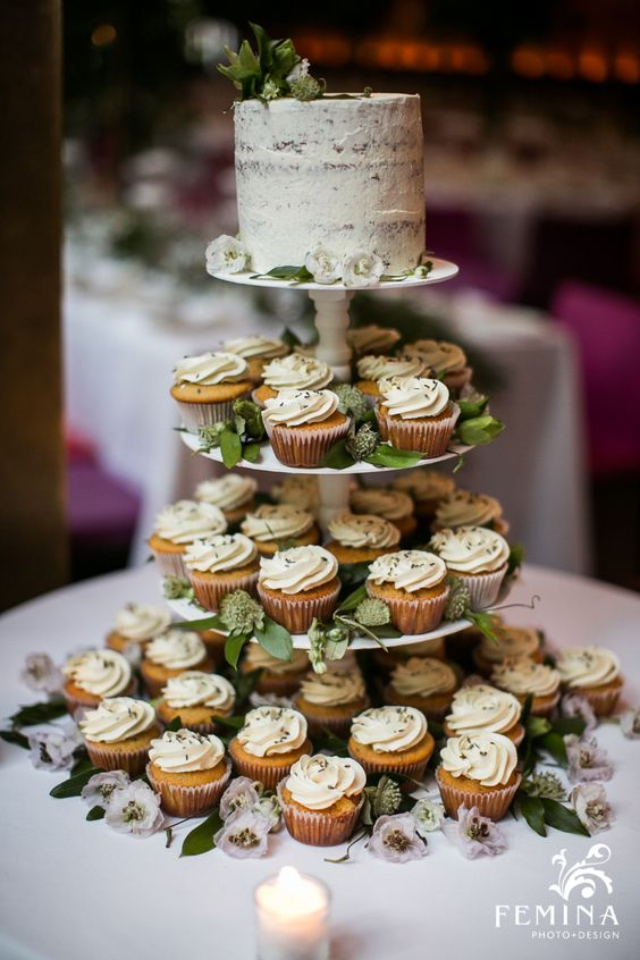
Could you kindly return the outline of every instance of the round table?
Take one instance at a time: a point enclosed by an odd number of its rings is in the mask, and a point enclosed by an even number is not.
[[[252,891],[256,884],[289,863],[326,881],[332,892],[332,960],[421,960],[430,955],[483,958],[558,956],[634,960],[640,941],[640,913],[637,902],[640,844],[637,795],[640,788],[640,741],[625,740],[617,724],[603,724],[597,731],[598,742],[609,751],[616,770],[606,789],[616,817],[613,828],[591,839],[552,831],[543,840],[521,822],[503,821],[510,848],[500,856],[469,861],[440,833],[431,836],[427,858],[399,866],[375,859],[359,844],[347,865],[326,864],[323,857],[341,855],[342,848],[324,850],[298,845],[284,832],[270,838],[270,854],[262,860],[235,861],[216,850],[195,858],[179,859],[181,840],[189,826],[178,827],[172,848],[166,850],[164,832],[141,841],[111,832],[103,822],[85,822],[86,807],[80,799],[51,800],[49,789],[66,776],[33,769],[25,752],[0,741],[1,848],[4,868],[0,875],[0,957],[4,960],[109,960],[124,955],[140,960],[181,957],[185,960],[252,960],[255,956]],[[17,608],[0,619],[0,706],[3,717],[36,698],[20,684],[18,675],[28,652],[46,651],[59,661],[76,648],[101,644],[118,608],[129,601],[158,603],[159,589],[156,571],[151,566],[74,585]],[[624,702],[640,703],[640,596],[599,583],[529,566],[512,594],[513,602],[540,595],[538,610],[510,609],[510,622],[543,626],[550,646],[599,643],[619,653],[625,677]],[[599,841],[612,850],[606,869],[613,885],[611,894],[600,884],[592,901],[581,900],[578,893],[566,902],[549,888],[558,881],[558,868],[551,859],[563,849],[568,865],[577,862]],[[582,912],[579,926],[575,916],[577,902],[593,906],[593,925]],[[618,925],[609,918],[602,927],[599,918],[612,907]],[[550,926],[549,906],[555,910],[555,926]]]

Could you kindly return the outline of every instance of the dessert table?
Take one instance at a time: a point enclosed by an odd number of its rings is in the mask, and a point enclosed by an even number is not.
[[[141,841],[109,831],[103,822],[85,822],[86,807],[79,799],[52,800],[48,790],[65,777],[33,769],[24,751],[0,741],[0,841],[5,869],[0,874],[0,956],[5,960],[107,960],[124,955],[144,960],[163,958],[255,960],[252,894],[255,885],[287,863],[326,881],[332,893],[332,960],[422,960],[426,956],[470,956],[483,960],[514,956],[528,960],[540,955],[587,960],[605,955],[616,960],[635,960],[640,942],[640,915],[637,902],[640,831],[637,798],[640,787],[640,742],[624,738],[617,724],[602,724],[597,731],[599,744],[610,752],[615,774],[606,789],[616,818],[612,828],[591,839],[550,830],[545,840],[511,818],[503,821],[509,849],[499,857],[467,861],[441,833],[430,835],[428,857],[402,865],[375,860],[360,844],[347,865],[326,864],[324,856],[339,856],[344,849],[325,850],[299,845],[282,832],[270,838],[270,853],[265,859],[236,861],[215,850],[195,858],[179,859],[180,844],[187,826],[177,827],[173,846],[167,851],[163,832]],[[0,619],[0,712],[5,717],[36,697],[19,683],[18,675],[28,652],[46,651],[59,661],[76,648],[101,643],[118,608],[128,601],[158,603],[159,589],[156,571],[151,565],[72,586],[15,609]],[[510,622],[543,626],[550,645],[602,644],[619,653],[625,680],[624,701],[631,706],[640,703],[640,596],[576,576],[528,566],[513,592],[513,602],[542,598],[535,612],[518,608],[509,611]],[[569,865],[585,857],[593,844],[601,842],[611,849],[606,869],[613,887],[609,894],[600,883],[591,902],[574,895],[566,902],[549,888],[559,880],[552,858],[564,849]],[[612,906],[618,925],[575,921],[576,902],[593,904],[596,919]],[[536,906],[546,909],[555,906],[557,923],[550,928],[548,917],[535,924]]]

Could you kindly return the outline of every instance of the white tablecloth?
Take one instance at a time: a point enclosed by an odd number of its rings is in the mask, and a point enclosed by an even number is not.
[[[498,857],[468,861],[440,834],[432,836],[428,857],[405,865],[386,864],[356,846],[353,863],[339,866],[325,863],[323,857],[341,854],[342,848],[326,851],[297,844],[284,833],[273,837],[270,855],[262,860],[235,861],[216,851],[191,859],[178,859],[183,825],[171,850],[165,850],[163,834],[141,841],[112,833],[104,823],[86,823],[86,808],[79,799],[52,800],[47,793],[61,777],[33,769],[24,751],[0,741],[0,841],[4,868],[0,873],[0,954],[3,960],[109,960],[125,955],[140,960],[181,957],[187,960],[255,960],[251,895],[254,885],[286,863],[324,879],[333,891],[333,960],[422,960],[426,957],[521,958],[560,957],[576,960],[636,960],[640,941],[640,913],[638,905],[640,742],[625,739],[616,725],[602,725],[597,734],[600,745],[609,750],[616,770],[606,789],[617,819],[612,829],[592,839],[551,831],[545,840],[509,817],[503,823],[510,849]],[[44,649],[59,659],[75,648],[101,642],[123,601],[158,602],[158,581],[149,567],[76,585],[27,604],[0,618],[0,712],[4,717],[34,697],[17,680],[26,653]],[[529,567],[514,594],[518,600],[537,592],[543,599],[537,611],[510,610],[512,622],[543,625],[551,644],[600,643],[620,653],[625,679],[625,701],[640,701],[640,598],[634,594],[564,574]],[[599,886],[594,901],[598,915],[611,903],[620,925],[599,929],[616,930],[620,939],[604,942],[578,939],[581,929],[570,919],[566,941],[541,943],[531,938],[535,928],[513,925],[514,906],[563,905],[549,887],[559,879],[551,858],[564,849],[570,865],[586,855],[593,842],[608,844],[612,856],[606,868],[614,886],[610,896]],[[508,921],[496,930],[496,904],[510,908]],[[576,896],[569,901],[572,915]]]

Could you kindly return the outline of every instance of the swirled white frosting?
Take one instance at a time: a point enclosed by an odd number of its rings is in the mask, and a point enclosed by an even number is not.
[[[507,564],[509,557],[509,545],[500,534],[487,528],[466,526],[453,530],[448,528],[434,533],[429,546],[445,561],[448,568],[452,571],[472,574],[497,571]]]
[[[397,589],[402,589],[410,593],[431,588],[442,582],[446,576],[446,565],[437,555],[421,550],[404,550],[378,557],[371,565],[368,579],[377,584],[390,583]]]
[[[464,776],[488,787],[498,786],[506,784],[516,769],[518,758],[516,747],[509,738],[499,733],[482,733],[449,738],[440,755],[442,768],[455,777]]]
[[[156,532],[158,536],[177,544],[188,544],[196,539],[226,532],[227,522],[221,510],[212,504],[186,500],[182,500],[166,507],[156,517]]]
[[[224,745],[216,735],[202,735],[187,729],[181,729],[177,731],[165,731],[161,738],[152,740],[148,758],[165,773],[189,773],[214,769],[224,757]]]
[[[500,503],[493,497],[483,494],[477,494],[458,489],[445,499],[439,502],[435,516],[435,524],[437,528],[456,528],[462,526],[484,526],[490,524],[502,516],[502,509]]]
[[[113,743],[136,737],[153,726],[156,718],[154,708],[148,702],[127,697],[103,699],[97,708],[86,712],[84,719],[80,721],[79,728],[86,739],[94,742]]]
[[[280,340],[273,339],[255,335],[228,340],[223,345],[224,350],[229,353],[250,359],[255,358],[266,359],[284,356],[289,352],[289,347]]]
[[[398,377],[379,381],[378,388],[382,397],[381,401],[390,417],[397,417],[404,420],[435,417],[446,411],[449,404],[449,391],[442,381],[418,377]]]
[[[95,696],[104,697],[116,696],[124,692],[131,683],[131,667],[128,660],[121,654],[112,650],[92,650],[69,659],[63,667],[63,674],[70,679],[73,684]]]
[[[209,674],[202,671],[190,670],[183,673],[176,677],[170,677],[162,691],[162,696],[168,706],[174,709],[187,708],[208,707],[222,713],[229,713],[233,708],[235,701],[235,691],[231,683],[225,678],[216,674]]]
[[[306,390],[318,390],[328,385],[333,379],[333,372],[330,366],[323,361],[297,353],[293,353],[286,357],[274,359],[266,365],[263,371],[263,382],[268,386],[278,391],[285,389]]]
[[[274,426],[282,425],[292,427],[325,421],[336,412],[338,405],[338,396],[330,390],[295,390],[281,390],[276,397],[265,401],[265,408],[262,413],[263,420]]]
[[[244,726],[239,730],[237,736],[245,751],[255,756],[262,757],[289,753],[302,747],[307,737],[307,721],[301,713],[292,709],[266,706],[261,706],[246,713]]]
[[[249,538],[242,534],[223,534],[212,537],[195,541],[188,546],[183,559],[186,567],[191,570],[210,573],[215,573],[239,569],[251,563],[257,557],[257,550],[254,543]]]
[[[168,669],[188,669],[201,663],[206,658],[206,648],[198,633],[176,629],[172,629],[151,640],[145,649],[145,657],[152,662]]]
[[[291,653],[291,660],[287,661],[272,656],[257,643],[251,643],[246,646],[243,666],[246,672],[260,669],[280,675],[301,673],[309,668],[309,660],[307,652],[302,649],[294,648]]]
[[[129,603],[116,614],[115,623],[115,630],[122,636],[132,641],[139,642],[144,642],[165,631],[171,623],[171,614],[164,608],[156,607],[133,603]]]
[[[401,338],[400,332],[393,328],[384,328],[377,325],[370,325],[347,330],[347,341],[356,354],[388,352],[396,345]]]
[[[455,672],[450,665],[438,659],[434,658],[416,656],[410,658],[405,662],[398,665],[394,670],[391,677],[391,685],[397,693],[404,697],[428,697],[453,691],[457,685],[457,678]]]
[[[366,689],[363,678],[359,670],[339,670],[322,674],[310,673],[301,680],[300,691],[303,698],[312,704],[329,707],[347,705],[366,697]]]
[[[532,657],[540,648],[540,637],[538,631],[534,629],[509,626],[505,627],[500,626],[494,631],[495,640],[483,635],[478,646],[478,651],[483,658],[492,663],[498,663],[504,660],[525,657]]]
[[[343,546],[353,548],[364,548],[381,549],[395,546],[399,543],[400,535],[398,528],[388,521],[379,516],[363,514],[344,513],[338,515],[331,520],[328,526],[329,533],[333,539]]]
[[[491,676],[491,681],[497,686],[514,694],[524,696],[528,694],[541,697],[550,696],[557,692],[560,682],[560,675],[557,670],[547,665],[535,662],[526,657],[522,657],[512,661],[506,661],[494,666]]]
[[[320,496],[318,478],[312,475],[303,475],[299,476],[286,476],[280,481],[271,487],[271,496],[279,503],[292,505],[315,515],[320,507]]]
[[[234,510],[245,504],[252,499],[257,489],[257,482],[252,478],[235,473],[231,473],[226,476],[215,479],[206,480],[197,485],[195,495],[197,500],[211,504],[222,510]]]
[[[427,733],[427,722],[423,713],[416,708],[401,706],[384,706],[366,710],[357,716],[352,723],[351,734],[356,742],[364,746],[369,746],[377,753],[393,753],[405,751],[420,743]]]
[[[241,524],[242,533],[253,540],[263,543],[285,540],[298,537],[309,531],[315,522],[312,514],[291,504],[263,504],[255,511],[247,515]]]
[[[212,386],[224,383],[240,381],[246,377],[248,369],[246,361],[241,357],[229,352],[214,352],[192,357],[186,357],[178,362],[174,371],[174,378],[176,383],[188,383],[208,386]]]
[[[401,474],[392,483],[392,488],[408,493],[417,501],[439,500],[449,496],[455,490],[455,482],[451,477],[428,468],[422,469],[418,468]]]
[[[339,758],[320,754],[312,757],[305,755],[293,764],[284,786],[290,792],[293,800],[309,810],[324,810],[336,803],[342,798],[360,795],[366,785],[366,773],[358,762],[350,758]]]
[[[357,374],[364,380],[377,381],[397,377],[419,377],[429,371],[421,360],[409,358],[403,359],[381,355],[367,355],[357,361]]]
[[[375,515],[391,521],[403,519],[412,515],[413,511],[413,501],[408,494],[396,489],[373,487],[365,487],[353,490],[350,496],[350,507],[354,513]]]
[[[421,339],[404,347],[401,352],[403,356],[417,356],[425,362],[438,374],[456,372],[462,370],[467,364],[467,359],[463,350],[455,344],[449,342]]]
[[[277,553],[272,557],[262,557],[259,580],[268,589],[277,590],[289,596],[312,590],[335,579],[338,572],[338,562],[335,556],[321,546],[303,546]]]
[[[562,680],[571,688],[596,687],[607,684],[617,678],[620,674],[620,661],[616,654],[605,648],[594,646],[563,649],[557,659],[556,668]]]
[[[512,694],[483,683],[478,685],[460,688],[454,695],[450,713],[446,719],[448,727],[458,735],[464,734],[471,735],[483,732],[495,732],[502,733],[513,728],[519,720],[522,708],[520,703]]]

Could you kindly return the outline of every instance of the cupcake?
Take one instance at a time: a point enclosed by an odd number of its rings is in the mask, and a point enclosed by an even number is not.
[[[616,654],[605,648],[593,646],[562,649],[556,663],[556,668],[566,691],[584,697],[590,704],[597,716],[607,716],[611,714],[617,702],[623,682],[620,672],[620,663]]]
[[[531,714],[538,716],[549,717],[560,700],[560,674],[556,669],[525,657],[522,657],[495,665],[491,674],[491,682],[499,688],[513,694],[522,704],[531,695]]]
[[[263,383],[252,393],[252,399],[262,410],[267,400],[273,400],[281,390],[319,390],[327,386],[332,382],[334,375],[330,366],[326,363],[313,357],[305,356],[299,353],[293,353],[285,357],[274,359],[267,364],[263,371]]]
[[[365,585],[369,596],[383,600],[389,607],[393,625],[405,635],[425,634],[435,629],[442,620],[449,594],[445,563],[434,554],[419,550],[403,550],[380,557],[372,563]]]
[[[135,691],[135,683],[129,661],[121,654],[113,650],[92,650],[69,658],[61,670],[66,679],[62,690],[70,715],[79,707],[94,708],[106,697],[129,696]]]
[[[146,646],[140,668],[145,688],[151,698],[157,697],[170,678],[178,676],[188,670],[199,670],[210,673],[213,665],[202,640],[196,632],[182,630],[176,628],[168,631],[153,640]]]
[[[150,742],[160,734],[153,706],[146,701],[124,697],[103,699],[96,708],[88,711],[78,725],[84,740],[88,755],[92,765],[104,770],[124,770],[131,776],[137,776],[145,770]]]
[[[241,530],[244,535],[253,541],[259,553],[263,556],[273,556],[283,544],[301,546],[320,543],[320,533],[313,514],[291,504],[263,504],[245,518],[241,525]]]
[[[387,773],[406,777],[416,781],[422,780],[429,759],[436,743],[427,728],[427,720],[421,711],[413,707],[395,706],[384,706],[366,710],[354,719],[348,744],[349,755],[360,763],[367,773]]]
[[[399,352],[399,356],[403,358],[417,358],[433,370],[435,375],[444,383],[453,397],[457,399],[465,386],[470,382],[473,372],[467,361],[465,353],[458,345],[448,342],[425,339],[421,339],[405,346]]]
[[[538,662],[543,661],[542,638],[540,632],[535,629],[503,625],[500,620],[494,628],[495,639],[491,639],[482,633],[472,655],[473,662],[478,671],[485,676],[489,676],[496,665],[508,660],[512,660],[525,657]]]
[[[183,727],[201,734],[209,734],[216,731],[215,717],[229,717],[233,712],[235,704],[235,690],[231,683],[222,676],[195,670],[188,670],[177,676],[171,677],[161,691],[161,698],[156,707],[159,718],[166,727],[179,717]]]
[[[314,619],[324,621],[329,619],[338,602],[341,584],[338,578],[338,561],[329,551],[319,546],[304,546],[278,552],[273,557],[261,559],[258,589],[259,599],[266,613],[292,633],[297,634],[306,633]]]
[[[426,657],[442,660],[446,660],[446,647],[444,637],[439,637],[434,639],[405,644],[388,648],[387,650],[377,649],[372,652],[374,662],[384,676],[388,677],[397,666],[406,662],[411,656]]]
[[[261,694],[273,694],[280,697],[288,697],[298,690],[301,679],[305,676],[309,668],[309,659],[306,650],[294,648],[291,653],[291,658],[288,662],[277,658],[268,653],[257,643],[252,643],[245,646],[244,656],[240,666],[240,671],[245,674],[258,670],[262,671],[254,689]]]
[[[279,504],[289,504],[316,516],[320,509],[320,494],[318,478],[312,475],[296,475],[294,476],[285,476],[271,487],[271,497]]]
[[[480,814],[497,821],[505,816],[518,790],[522,777],[517,770],[518,754],[513,741],[500,733],[481,733],[449,738],[440,755],[440,764],[436,771],[436,778],[444,806],[448,815],[457,820],[459,806],[470,808],[477,807]]]
[[[197,485],[195,495],[196,501],[212,504],[221,510],[228,524],[234,524],[243,519],[247,513],[254,509],[254,498],[257,488],[257,482],[252,478],[236,473],[231,473],[219,478],[206,480]]]
[[[183,424],[189,430],[197,433],[200,427],[225,421],[233,416],[233,404],[235,400],[250,396],[252,381],[249,375],[249,366],[245,360],[229,352],[216,352],[185,358],[178,363],[174,371],[174,383],[170,393],[178,404]]]
[[[414,513],[414,506],[411,497],[406,493],[391,488],[373,487],[355,488],[350,495],[349,505],[352,512],[358,514],[375,515],[391,522],[398,528],[403,540],[409,539],[417,529],[417,523]]]
[[[305,755],[292,765],[289,776],[278,785],[278,794],[286,827],[291,836],[299,842],[315,846],[333,846],[347,841],[356,828],[363,803],[366,775],[361,765],[353,759],[321,755],[311,756]]]
[[[330,390],[281,390],[274,399],[266,400],[262,416],[266,431],[277,459],[285,465],[293,467],[318,467],[333,445],[348,435],[351,419],[338,410],[338,396]]]
[[[516,747],[521,743],[525,733],[524,727],[519,723],[523,706],[516,697],[487,684],[478,684],[473,686],[464,686],[454,693],[450,711],[444,722],[444,732],[448,737],[469,736],[486,733],[500,733],[513,741]]]
[[[116,614],[114,628],[108,635],[106,639],[107,647],[121,653],[131,645],[141,646],[168,629],[171,623],[171,615],[166,608],[157,607],[133,603],[129,603]]]
[[[449,710],[454,693],[459,685],[458,677],[454,669],[447,663],[435,658],[413,656],[393,670],[390,681],[385,690],[385,699],[388,704],[414,707],[422,711],[429,720],[441,720]]]
[[[361,356],[365,354],[389,354],[397,345],[401,338],[401,334],[397,329],[389,327],[381,327],[377,325],[367,325],[347,330],[347,341],[356,356]]]
[[[312,752],[312,745],[307,736],[307,722],[300,713],[292,709],[278,707],[262,706],[247,712],[243,726],[229,744],[229,752],[238,774],[262,783],[265,788],[273,790],[281,779],[288,775],[292,765],[304,755]]]
[[[400,531],[393,523],[378,516],[345,512],[334,517],[328,524],[328,531],[331,538],[326,545],[326,549],[333,553],[340,564],[349,563],[369,562],[387,553],[392,552],[398,547],[400,539]]]
[[[197,631],[205,646],[208,658],[212,661],[214,667],[218,666],[225,662],[224,650],[228,638],[226,633],[222,633],[214,630],[208,630],[204,631]]]
[[[425,378],[406,377],[380,381],[378,385],[381,396],[377,402],[376,415],[381,436],[399,450],[416,451],[430,458],[442,457],[446,452],[460,411],[450,400],[448,389],[441,381]]]
[[[280,340],[264,337],[256,335],[227,340],[223,345],[223,350],[244,359],[248,365],[248,374],[250,381],[259,382],[262,377],[265,365],[275,358],[283,357],[290,352],[289,346]]]
[[[188,729],[181,729],[177,731],[167,731],[159,738],[152,740],[146,774],[152,789],[160,796],[162,809],[169,815],[183,818],[203,815],[217,805],[230,777],[232,764],[225,758],[224,744],[213,734],[203,735]]]
[[[502,508],[498,500],[485,494],[477,494],[461,489],[457,489],[439,503],[436,510],[432,528],[433,532],[446,528],[455,529],[465,526],[485,527],[494,530],[504,536],[508,533],[509,525],[502,517]]]
[[[381,355],[365,355],[357,361],[356,368],[359,379],[355,386],[373,403],[381,396],[378,384],[380,380],[387,380],[393,377],[418,377],[430,375],[430,369],[418,358],[411,358],[403,359]]]
[[[348,736],[352,719],[368,706],[368,699],[363,677],[359,670],[334,670],[321,674],[310,672],[302,679],[299,692],[294,699],[294,706],[306,717],[311,735],[321,735],[327,730],[339,737]]]
[[[156,517],[156,528],[148,542],[162,576],[186,577],[186,570],[183,563],[183,557],[188,545],[197,539],[227,532],[227,522],[221,510],[214,505],[187,500],[182,500],[166,507]]]
[[[433,469],[419,467],[409,471],[405,471],[391,482],[392,488],[410,495],[415,505],[415,512],[418,517],[427,521],[431,522],[441,501],[451,495],[455,489],[455,483],[452,478]]]
[[[463,582],[469,591],[471,608],[475,610],[484,609],[496,602],[507,571],[510,550],[508,544],[500,534],[482,527],[462,527],[456,530],[444,529],[434,534],[430,542],[430,547],[446,564],[448,571]]]
[[[194,591],[195,597],[202,607],[210,611],[218,611],[222,599],[228,594],[240,589],[254,596],[257,583],[259,567],[258,552],[252,540],[242,534],[220,534],[209,538],[196,540],[187,547],[183,560],[189,581]]]

